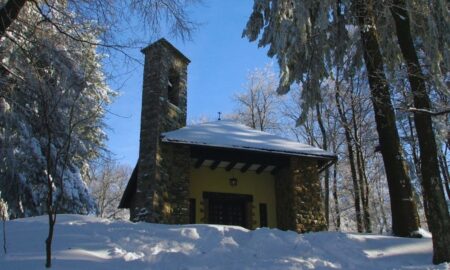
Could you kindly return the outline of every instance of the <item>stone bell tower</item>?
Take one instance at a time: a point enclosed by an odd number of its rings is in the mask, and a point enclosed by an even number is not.
[[[165,39],[161,39],[141,50],[145,57],[143,85],[139,157],[136,171],[137,175],[136,192],[133,205],[130,209],[130,218],[134,221],[142,221],[160,223],[187,223],[188,216],[189,158],[189,148],[179,147],[175,148],[169,145],[163,145],[160,140],[161,133],[178,129],[186,126],[187,102],[187,67],[190,60]]]

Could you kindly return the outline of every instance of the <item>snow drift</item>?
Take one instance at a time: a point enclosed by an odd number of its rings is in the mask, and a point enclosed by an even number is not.
[[[300,235],[294,232],[285,232],[275,229],[264,228],[251,231],[235,226],[211,225],[168,225],[111,221],[90,216],[70,215],[58,215],[53,248],[53,269],[105,269],[109,270],[158,269],[315,269],[362,269],[366,270],[395,269],[449,269],[450,264],[432,265],[432,244],[430,238],[412,239],[376,235],[329,232],[312,233]],[[47,216],[12,220],[6,222],[7,240],[7,254],[0,253],[0,269],[44,269],[44,242],[47,232]]]

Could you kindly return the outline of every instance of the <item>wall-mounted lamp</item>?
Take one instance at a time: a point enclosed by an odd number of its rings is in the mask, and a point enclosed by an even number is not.
[[[234,177],[233,177],[229,179],[229,182],[230,186],[234,187],[237,186],[238,182],[238,179]]]

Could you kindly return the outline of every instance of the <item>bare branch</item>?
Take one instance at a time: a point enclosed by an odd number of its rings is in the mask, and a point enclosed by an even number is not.
[[[443,110],[437,111],[433,111],[425,109],[421,109],[413,107],[408,107],[410,108],[397,108],[397,110],[409,112],[417,114],[427,114],[433,116],[437,116],[441,115],[450,114],[450,108],[444,108]]]

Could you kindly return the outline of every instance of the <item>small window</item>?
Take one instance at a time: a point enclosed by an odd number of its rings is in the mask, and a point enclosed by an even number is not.
[[[260,220],[260,227],[267,227],[268,225],[267,209],[267,205],[268,204],[262,203],[259,204]]]
[[[196,200],[194,198],[190,198],[192,199],[189,199],[189,223],[191,224],[195,224],[196,222]]]
[[[171,76],[169,77],[167,89],[168,91],[168,98],[169,102],[176,106],[179,106],[179,78],[175,72],[172,72]]]

